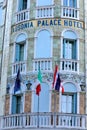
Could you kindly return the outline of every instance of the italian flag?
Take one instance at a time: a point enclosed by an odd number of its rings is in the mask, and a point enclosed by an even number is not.
[[[36,95],[40,96],[39,95],[41,90],[41,88],[42,77],[41,74],[40,69],[39,68],[38,74],[38,78],[36,84]]]

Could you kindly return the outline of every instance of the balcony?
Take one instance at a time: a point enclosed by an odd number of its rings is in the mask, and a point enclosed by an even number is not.
[[[78,60],[68,59],[61,59],[61,70],[65,71],[78,72],[79,68],[79,64]]]
[[[34,59],[33,62],[33,69],[34,71],[38,71],[38,70],[40,66],[40,70],[45,71],[52,71],[52,58],[42,58],[44,59],[39,58],[38,59]]]
[[[79,17],[79,10],[76,8],[69,7],[63,6],[62,9],[62,17],[68,18],[66,17],[71,18],[78,19]]]
[[[25,20],[29,20],[29,15],[30,11],[27,9],[28,10],[23,10],[16,13],[16,21],[17,23],[27,21]]]
[[[53,10],[54,6],[50,5],[52,6],[38,6],[36,9],[36,18],[49,18],[53,17],[53,12],[54,8]]]
[[[16,62],[12,64],[12,75],[13,75],[17,74],[18,70],[19,67],[20,69],[20,73],[26,73],[26,61],[19,61],[21,62]]]
[[[0,117],[0,130],[6,129],[4,130],[15,129],[21,129],[25,130],[23,129],[29,129],[27,128],[32,129],[33,127],[33,130],[37,128],[37,129],[39,128],[44,129],[46,130],[50,128],[53,129],[59,129],[63,130],[68,128],[68,129],[72,130],[70,129],[80,130],[78,129],[83,130],[87,130],[86,125],[86,117],[85,115],[73,114],[69,114],[53,113],[48,113],[44,112],[46,113],[33,113],[21,114],[17,114],[5,116]]]

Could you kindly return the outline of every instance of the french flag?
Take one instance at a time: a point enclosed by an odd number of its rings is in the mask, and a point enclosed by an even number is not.
[[[64,93],[64,88],[61,84],[61,81],[60,76],[58,71],[58,67],[59,66],[55,65],[55,69],[53,79],[53,88],[58,91],[62,91],[60,92]]]

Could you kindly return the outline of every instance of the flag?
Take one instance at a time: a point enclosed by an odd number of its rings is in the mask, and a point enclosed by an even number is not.
[[[53,79],[53,87],[54,89],[59,91],[63,93],[64,93],[64,88],[61,81],[60,76],[58,72],[58,66],[56,64],[55,69]]]
[[[18,69],[17,76],[16,77],[14,89],[14,93],[19,90],[20,90],[20,82],[21,84],[20,75],[20,69]]]
[[[39,68],[38,74],[38,78],[36,84],[36,95],[38,95],[38,97],[41,90],[41,86],[42,78],[41,73]]]
[[[64,91],[64,88],[61,84],[60,89],[60,91],[63,95]]]
[[[58,66],[56,64],[55,69],[53,79],[53,87],[54,89],[59,91],[60,90],[61,82],[60,76],[58,70]]]

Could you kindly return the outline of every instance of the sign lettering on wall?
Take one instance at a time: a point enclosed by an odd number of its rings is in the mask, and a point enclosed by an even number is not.
[[[24,29],[32,28],[36,27],[40,27],[55,26],[70,27],[74,28],[78,28],[83,29],[84,28],[83,23],[83,22],[78,21],[74,20],[60,19],[45,19],[43,20],[34,20],[26,22],[24,22],[20,24],[16,25],[12,27],[12,33],[15,32],[20,31]]]

